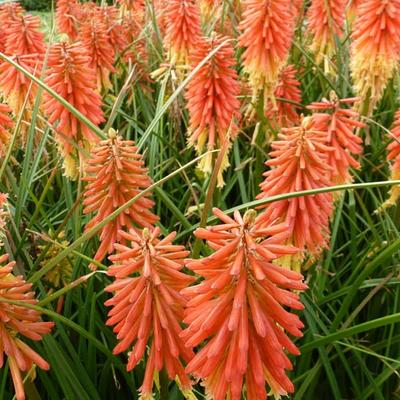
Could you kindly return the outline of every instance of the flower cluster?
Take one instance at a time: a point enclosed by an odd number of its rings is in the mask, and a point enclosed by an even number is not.
[[[198,284],[182,291],[189,299],[184,321],[188,326],[181,335],[187,347],[192,347],[204,344],[187,366],[186,371],[203,380],[208,396],[216,400],[232,399],[240,400],[244,386],[246,393],[245,399],[262,400],[267,397],[266,382],[274,395],[278,397],[293,392],[293,385],[285,373],[285,369],[291,369],[292,365],[284,350],[298,356],[299,351],[284,331],[296,336],[300,336],[303,325],[298,316],[287,311],[284,307],[303,309],[299,296],[290,290],[304,290],[307,286],[303,283],[301,274],[278,266],[273,261],[284,255],[294,253],[298,250],[284,244],[288,232],[285,224],[271,225],[262,227],[256,223],[255,210],[250,210],[242,217],[237,211],[232,219],[218,209],[214,209],[214,215],[221,220],[221,224],[203,229],[197,229],[195,233],[196,237],[207,240],[209,247],[215,251],[211,255],[200,260],[190,260],[186,266],[205,279]]]

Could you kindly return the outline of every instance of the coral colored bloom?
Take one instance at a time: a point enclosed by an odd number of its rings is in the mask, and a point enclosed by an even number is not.
[[[8,358],[8,360],[17,400],[25,400],[22,372],[28,371],[35,365],[44,370],[49,370],[49,364],[37,353],[22,340],[22,336],[34,341],[40,341],[43,335],[48,334],[54,324],[53,322],[40,322],[40,312],[26,307],[37,303],[31,290],[32,284],[26,283],[21,275],[15,277],[12,272],[15,262],[6,263],[8,259],[8,253],[0,257],[0,298],[12,301],[19,301],[18,305],[8,303],[4,301],[0,301],[0,369],[4,364],[4,353]]]
[[[39,16],[33,16],[28,14],[20,16],[10,21],[9,24],[5,30],[6,37],[5,50],[7,54],[14,55],[31,55],[35,54],[40,57],[44,55],[45,51],[44,33],[40,31],[40,20]]]
[[[14,66],[7,62],[0,62],[0,91],[13,111],[15,115],[19,115],[23,107],[26,97],[27,99],[26,116],[29,115],[28,111],[35,99],[37,87],[32,81],[21,72],[17,70]],[[36,55],[25,55],[21,56],[17,55],[11,57],[14,61],[35,76],[39,76],[42,66],[42,64]],[[29,118],[23,118],[28,122]]]
[[[387,83],[393,74],[399,59],[400,43],[400,0],[365,0],[357,7],[357,14],[353,29],[351,51],[351,58],[350,65],[355,91],[357,95],[369,108],[361,110],[368,115],[372,112],[382,95]],[[364,104],[360,103],[360,110]]]
[[[23,16],[25,10],[21,7],[19,3],[15,2],[6,2],[8,3],[0,4],[0,20],[1,28],[2,28],[6,29],[12,21],[16,20],[22,16]]]
[[[387,159],[391,164],[391,180],[396,180],[400,179],[400,110],[396,111],[393,126],[391,130],[391,140],[387,147],[388,154],[387,155]],[[384,207],[388,207],[396,205],[397,200],[400,196],[400,186],[396,185],[391,187],[389,199],[384,203]]]
[[[260,199],[267,198],[271,196],[331,186],[330,177],[331,169],[327,164],[329,152],[333,151],[332,147],[327,146],[328,136],[325,121],[321,124],[316,118],[308,117],[302,121],[300,126],[291,128],[283,128],[277,139],[271,146],[270,158],[265,164],[273,168],[264,173],[265,179],[260,185],[262,192],[256,197]],[[297,197],[276,201],[263,207],[264,209],[257,222],[263,226],[274,221],[285,222],[289,228],[289,243],[303,251],[307,250],[312,254],[316,255],[328,245],[329,231],[329,219],[332,213],[332,193],[323,193],[318,195]]]
[[[315,54],[317,64],[324,63],[324,69],[327,74],[333,71],[332,63],[332,59],[335,53],[335,37],[340,39],[343,34],[345,19],[345,13],[347,2],[349,0],[313,0],[307,13],[308,23],[308,28],[312,43],[311,46],[311,51]]]
[[[168,52],[168,57],[172,65],[173,64],[187,64],[189,55],[197,46],[201,38],[200,19],[200,10],[196,0],[171,0],[167,2],[165,13],[166,34],[164,44]]]
[[[95,212],[95,216],[86,224],[86,232],[94,227],[118,208],[150,186],[152,182],[142,160],[142,156],[138,153],[133,141],[124,141],[111,130],[109,139],[100,142],[98,146],[92,150],[91,158],[87,162],[85,171],[87,175],[84,179],[88,182],[85,191],[84,214]],[[131,228],[135,226],[151,228],[158,219],[150,210],[154,203],[150,198],[150,192],[134,202],[131,206],[102,228],[100,235],[101,244],[94,258],[100,262],[107,254],[112,252],[114,244],[119,241],[118,231],[123,228]]]
[[[141,360],[145,354],[147,346],[149,353],[145,369],[144,381],[140,389],[142,399],[152,399],[152,391],[155,372],[165,368],[171,380],[178,378],[183,390],[190,390],[191,383],[184,371],[183,361],[188,362],[194,357],[192,351],[184,346],[179,336],[182,330],[180,323],[183,317],[183,311],[187,301],[179,292],[193,282],[195,278],[185,274],[181,271],[184,266],[184,260],[189,253],[183,246],[173,245],[172,241],[176,235],[174,231],[161,240],[159,227],[150,232],[146,227],[142,232],[133,230],[128,233],[120,231],[120,235],[127,241],[128,245],[115,244],[117,254],[109,257],[114,264],[106,272],[117,279],[104,290],[115,293],[105,304],[112,307],[108,315],[107,325],[112,325],[119,341],[118,345],[114,348],[113,353],[118,354],[130,348],[127,366],[127,370],[131,371]]]
[[[111,89],[112,85],[109,77],[110,73],[115,71],[113,64],[114,63],[115,51],[114,47],[110,43],[107,30],[107,26],[98,19],[94,18],[87,21],[83,21],[80,31],[80,40],[90,57],[91,61],[90,63],[91,67],[95,69],[97,78],[97,86],[99,90],[102,88],[107,89]]]
[[[10,107],[6,104],[0,104],[0,156],[4,156],[7,150],[11,137],[10,131],[14,125],[13,121],[9,115],[12,111]]]
[[[321,122],[326,124],[328,133],[327,145],[333,147],[334,150],[328,153],[328,165],[332,168],[331,173],[331,182],[335,185],[349,183],[353,180],[350,172],[350,168],[358,169],[361,164],[352,156],[362,154],[362,139],[354,133],[356,128],[364,128],[365,124],[359,121],[359,113],[354,110],[343,108],[344,105],[352,106],[358,99],[356,98],[338,99],[335,93],[332,91],[330,100],[324,99],[320,102],[315,102],[306,107],[314,111],[321,112],[325,111],[329,114],[314,114],[314,118],[320,118]]]
[[[294,103],[301,103],[302,99],[300,85],[300,83],[296,77],[297,71],[294,65],[289,65],[283,69],[280,74],[278,84],[275,90],[274,95],[276,99],[276,106],[270,100],[265,106],[265,113],[270,123],[275,130],[283,127],[289,127],[297,124],[300,122],[300,118],[296,111],[300,107]]]
[[[263,91],[266,99],[273,98],[273,93],[277,83],[280,70],[286,63],[291,45],[294,32],[294,16],[293,14],[291,0],[244,0],[242,4],[243,9],[242,20],[239,26],[241,33],[237,44],[245,49],[242,56],[244,71],[248,74],[250,83],[253,90],[253,101],[256,101],[258,95]]]
[[[124,26],[122,16],[121,18],[119,9],[115,6],[103,6],[98,8],[98,19],[105,25],[108,39],[112,47],[119,53],[125,50],[127,46],[127,42],[126,37],[124,30]]]
[[[189,83],[186,94],[188,108],[190,117],[188,137],[189,146],[194,146],[199,154],[221,147],[224,142],[236,137],[238,129],[236,122],[240,116],[240,103],[237,97],[240,93],[240,85],[234,67],[236,63],[234,55],[234,49],[228,41],[197,73]],[[197,66],[207,55],[228,39],[220,36],[209,39],[205,38],[199,42],[190,59],[193,67]],[[201,160],[200,169],[207,174],[212,173],[212,153]],[[222,172],[224,167],[229,166],[227,156],[224,165],[220,170],[219,185],[223,186]]]
[[[272,261],[284,255],[296,253],[297,249],[283,244],[288,234],[287,228],[284,224],[272,225],[260,228],[254,223],[256,214],[254,210],[249,210],[243,217],[236,211],[232,219],[218,209],[213,209],[214,215],[223,222],[219,225],[198,229],[194,232],[197,238],[207,240],[209,247],[215,251],[208,257],[198,260],[190,260],[186,266],[205,279],[198,284],[181,292],[189,298],[184,321],[188,326],[181,336],[188,348],[203,344],[193,359],[186,367],[186,371],[203,380],[208,398],[216,400],[241,400],[244,387],[246,392],[243,398],[254,400],[263,400],[267,398],[266,383],[276,397],[293,392],[294,387],[284,371],[292,369],[292,365],[284,350],[299,356],[299,351],[284,331],[296,336],[302,336],[301,330],[303,325],[298,316],[287,311],[284,306],[299,310],[304,309],[298,295],[290,290],[303,290],[308,287],[302,282],[302,274],[275,265]]]
[[[97,125],[103,122],[102,101],[96,90],[96,84],[95,71],[91,68],[89,55],[80,43],[70,44],[61,43],[52,45],[49,53],[47,75],[45,83],[49,86],[95,124]],[[73,159],[77,157],[71,141],[75,141],[85,148],[98,141],[97,137],[86,125],[82,123],[67,109],[49,94],[45,93],[43,107],[51,124],[57,123],[57,140],[60,144],[62,156],[66,159],[64,165],[67,169],[66,174],[71,177],[75,174]]]
[[[78,9],[80,6],[76,0],[57,0],[56,13],[56,21],[59,32],[67,34],[69,38],[73,41],[77,39],[78,33],[78,20],[76,16],[78,12]]]

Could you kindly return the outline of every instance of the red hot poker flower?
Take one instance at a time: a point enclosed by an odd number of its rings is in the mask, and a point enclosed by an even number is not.
[[[277,83],[280,70],[285,65],[292,42],[294,30],[294,16],[292,8],[292,0],[244,0],[242,19],[239,28],[241,32],[238,43],[244,50],[242,57],[245,72],[248,74],[250,83],[253,89],[253,101],[256,101],[258,94],[264,90],[264,94],[267,100],[273,97],[273,93]]]
[[[244,398],[255,400],[264,400],[267,396],[265,382],[269,386],[273,394],[278,397],[294,391],[293,385],[284,372],[293,368],[284,350],[299,356],[299,351],[286,334],[285,330],[295,336],[300,336],[303,325],[298,316],[285,310],[285,306],[299,310],[303,308],[298,295],[290,290],[303,290],[308,287],[302,282],[302,275],[274,264],[273,260],[284,255],[296,253],[297,249],[283,244],[288,235],[287,227],[283,224],[266,226],[262,229],[254,224],[256,214],[254,210],[250,210],[242,217],[236,210],[233,220],[218,209],[213,209],[214,214],[223,222],[219,225],[197,229],[195,233],[196,237],[207,241],[214,253],[200,260],[192,260],[187,263],[188,267],[205,279],[201,283],[183,290],[183,294],[189,297],[184,322],[189,325],[181,335],[187,347],[194,347],[206,342],[187,366],[186,371],[203,380],[208,396],[215,400],[240,400],[244,386],[246,391]]]
[[[100,95],[96,91],[95,71],[90,67],[90,57],[80,43],[76,43],[69,45],[65,43],[53,44],[49,52],[47,76],[45,82],[54,90],[95,124],[100,124],[104,120],[101,108],[102,102]],[[64,164],[67,176],[73,177],[76,173],[74,160],[76,159],[71,141],[75,141],[84,147],[88,147],[89,145],[98,141],[97,136],[84,124],[79,121],[73,114],[54,98],[44,92],[44,109],[49,118],[49,122],[53,124],[57,122],[57,139],[61,147],[61,152],[64,157]]]
[[[320,112],[325,111],[330,114],[314,114],[314,118],[320,118],[322,123],[326,123],[328,134],[327,144],[335,149],[328,153],[328,165],[332,168],[331,175],[331,182],[335,185],[349,183],[353,180],[350,174],[350,168],[354,168],[358,169],[361,164],[352,156],[362,154],[362,139],[354,133],[356,128],[364,128],[365,124],[359,121],[359,113],[351,109],[342,108],[345,105],[353,105],[357,98],[339,99],[333,91],[330,100],[324,99],[320,102],[315,102],[306,107],[311,110]]]
[[[0,4],[0,19],[1,27],[5,29],[9,26],[10,22],[17,19],[23,15],[25,11],[20,5],[19,3],[15,2],[6,2],[8,3]]]
[[[130,348],[127,370],[132,370],[142,359],[148,346],[149,352],[143,384],[140,390],[142,399],[152,399],[152,393],[154,373],[165,367],[171,380],[178,377],[184,391],[189,391],[191,386],[190,381],[184,371],[182,361],[189,362],[193,356],[192,351],[184,346],[179,337],[182,330],[180,324],[183,317],[183,311],[186,303],[185,299],[179,292],[193,282],[195,278],[185,274],[181,271],[184,266],[184,260],[189,253],[183,246],[173,245],[172,241],[176,235],[174,231],[161,240],[159,228],[155,228],[151,233],[146,227],[142,232],[133,230],[128,233],[120,231],[120,235],[130,244],[126,246],[118,244],[114,245],[118,254],[109,257],[114,263],[108,270],[108,275],[115,277],[116,281],[107,287],[106,291],[115,293],[113,297],[106,302],[106,306],[112,306],[107,325],[113,325],[120,343],[114,349],[114,354],[118,354]]]
[[[67,34],[69,38],[73,41],[77,39],[78,33],[78,29],[77,25],[78,21],[76,15],[80,6],[76,0],[57,0],[56,13],[56,21],[59,32]]]
[[[328,155],[334,149],[327,146],[327,134],[326,123],[311,117],[307,117],[301,122],[301,126],[290,128],[283,128],[277,140],[273,142],[271,147],[270,158],[265,164],[273,168],[264,173],[265,179],[260,185],[261,192],[256,198],[261,199],[276,195],[330,186],[330,174],[331,170],[327,163]],[[289,199],[277,201],[262,207],[266,209],[258,216],[258,223],[262,226],[267,225],[274,221],[285,222],[289,228],[289,243],[294,245],[302,251],[307,250],[312,254],[317,255],[321,249],[328,246],[329,230],[329,220],[332,213],[332,196],[329,192],[316,195],[296,197]]]
[[[186,95],[188,101],[187,106],[190,115],[189,134],[188,142],[190,146],[194,146],[199,154],[203,154],[206,143],[208,151],[220,148],[225,141],[235,138],[238,130],[236,122],[240,117],[240,103],[237,98],[240,93],[240,86],[235,68],[234,49],[230,43],[226,43],[198,72],[188,84]],[[199,43],[190,58],[193,66],[196,66],[211,52],[228,39],[224,37],[215,37],[210,39],[205,38]],[[200,169],[207,174],[212,173],[212,153],[200,160]],[[219,186],[223,185],[222,171],[228,164],[227,156],[219,177]]]
[[[14,276],[12,272],[15,262],[6,263],[8,259],[8,255],[6,254],[0,257],[0,298],[12,301],[19,301],[18,305],[8,303],[4,301],[0,301],[0,369],[4,364],[4,353],[8,358],[11,374],[13,381],[17,400],[25,400],[23,381],[21,371],[28,371],[34,364],[44,370],[48,370],[49,366],[47,362],[21,339],[21,335],[33,341],[40,341],[43,335],[48,334],[54,324],[54,322],[40,322],[40,312],[26,307],[30,305],[34,305],[38,302],[34,298],[34,292],[30,291],[32,284],[26,283],[22,276]]]
[[[44,33],[40,31],[40,20],[39,16],[28,15],[19,16],[9,22],[9,24],[5,30],[6,36],[5,50],[7,54],[15,55],[31,55],[35,54],[40,57],[44,55],[45,51]]]
[[[37,86],[27,77],[8,62],[2,62],[0,65],[0,91],[13,111],[15,115],[19,115],[23,107],[26,98],[28,97],[27,102],[25,121],[29,121],[29,110],[35,100]],[[32,74],[36,76],[40,74],[42,64],[36,55],[24,55],[22,56],[15,56],[11,57],[13,60]]]
[[[113,64],[114,63],[115,51],[110,42],[107,30],[107,26],[97,18],[91,18],[93,19],[86,20],[82,22],[79,38],[90,57],[91,61],[90,63],[91,67],[95,69],[97,78],[97,87],[100,91],[100,88],[111,89],[112,85],[109,78],[110,73],[115,71]]]
[[[0,104],[0,156],[4,156],[10,141],[11,136],[10,133],[10,129],[15,125],[9,114],[13,110],[6,104]]]
[[[329,73],[333,72],[332,63],[332,58],[335,53],[335,36],[341,38],[343,33],[345,18],[345,11],[348,0],[313,0],[307,13],[308,23],[308,29],[312,39],[311,51],[316,55],[316,62],[319,64],[324,62],[324,68],[325,72]]]
[[[200,20],[200,11],[196,0],[171,0],[166,4],[165,14],[166,34],[164,44],[169,53],[169,59],[172,64],[187,64],[189,55],[196,47],[201,37]]]
[[[296,125],[300,122],[300,118],[296,110],[300,107],[292,103],[301,103],[302,99],[300,85],[300,81],[296,78],[297,70],[293,65],[289,65],[283,69],[280,74],[278,84],[275,90],[274,95],[277,100],[276,103],[276,107],[270,100],[265,106],[265,113],[271,124],[274,129],[278,129],[284,127],[288,127]]]
[[[149,187],[152,183],[142,160],[142,156],[138,153],[133,141],[124,141],[111,130],[109,139],[100,142],[98,147],[93,149],[91,158],[87,162],[85,171],[87,175],[84,179],[89,182],[85,190],[84,214],[95,212],[95,216],[86,224],[86,230],[90,230],[121,206],[145,189]],[[132,228],[136,226],[151,228],[158,219],[150,210],[154,203],[150,198],[150,192],[139,199],[112,221],[102,228],[100,235],[101,244],[94,258],[100,262],[108,253],[113,251],[114,243],[119,242],[119,230],[125,228]]]
[[[368,110],[364,110],[367,114],[371,113],[382,95],[387,83],[392,76],[399,60],[400,40],[400,0],[365,0],[357,6],[357,16],[355,21],[352,35],[351,58],[350,64],[355,91],[360,99],[368,99],[369,106]]]

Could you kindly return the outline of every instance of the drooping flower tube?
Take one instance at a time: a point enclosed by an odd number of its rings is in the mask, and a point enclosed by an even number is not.
[[[261,192],[256,198],[261,199],[281,194],[331,186],[331,168],[328,164],[329,153],[335,149],[327,145],[328,135],[326,127],[326,122],[314,117],[306,117],[301,122],[300,126],[289,128],[283,128],[277,139],[271,145],[270,157],[266,163],[271,169],[264,173],[265,179],[260,185]],[[288,199],[275,201],[262,207],[263,211],[258,218],[258,222],[262,227],[276,221],[287,224],[289,233],[288,243],[294,245],[304,253],[306,250],[313,255],[317,255],[328,246],[329,234],[329,222],[332,212],[332,193],[322,193],[316,195],[295,197]]]
[[[242,59],[245,72],[248,76],[250,84],[253,90],[253,97],[252,102],[256,101],[261,92],[264,92],[265,102],[273,98],[273,94],[278,81],[279,73],[286,63],[291,45],[294,32],[294,16],[291,0],[244,0],[242,7],[242,20],[239,26],[241,33],[238,41],[238,45],[244,48]]]
[[[352,177],[350,173],[350,168],[358,169],[361,165],[353,156],[362,154],[362,139],[355,132],[356,129],[364,128],[365,124],[359,121],[360,116],[358,112],[352,109],[344,108],[345,105],[351,106],[359,99],[353,98],[339,99],[335,93],[331,92],[330,100],[324,99],[320,102],[311,103],[307,108],[319,112],[314,114],[314,118],[319,118],[322,124],[326,124],[328,133],[327,144],[335,149],[328,153],[327,163],[331,168],[331,184],[338,185],[352,182]],[[328,114],[320,114],[325,111]]]
[[[345,20],[345,13],[347,0],[312,0],[311,5],[307,12],[308,24],[308,31],[311,38],[311,50],[315,55],[315,60],[317,64],[323,63],[325,73],[333,74],[335,70],[333,63],[333,57],[336,52],[335,38],[342,39]]]
[[[380,99],[389,80],[392,76],[399,60],[400,42],[400,0],[366,0],[357,5],[357,14],[352,35],[351,56],[350,65],[354,87],[356,94],[360,99],[358,107],[359,111],[366,115],[370,115]]]
[[[300,336],[303,325],[298,316],[286,310],[286,306],[299,311],[303,308],[298,295],[292,290],[303,290],[308,287],[303,283],[301,274],[276,265],[273,261],[284,255],[297,253],[297,249],[283,244],[289,233],[285,224],[270,225],[262,228],[255,223],[256,214],[254,210],[248,210],[243,218],[237,210],[232,218],[226,215],[220,209],[214,209],[213,213],[222,222],[218,225],[196,229],[195,237],[206,240],[213,253],[203,259],[187,261],[187,267],[204,279],[198,284],[181,291],[189,298],[184,321],[188,326],[181,335],[187,347],[201,346],[191,362],[186,366],[186,371],[203,380],[208,398],[216,400],[240,400],[244,391],[244,398],[255,400],[265,400],[267,396],[266,384],[277,398],[292,392],[294,388],[285,371],[292,369],[292,364],[286,354],[286,350],[292,355],[300,355],[299,351],[287,335]]]
[[[148,349],[148,355],[143,383],[140,389],[141,399],[152,399],[154,374],[165,367],[170,380],[178,378],[182,391],[190,393],[191,383],[184,370],[184,362],[189,362],[193,356],[192,350],[184,346],[179,336],[182,331],[180,324],[187,299],[179,293],[196,279],[182,272],[185,257],[190,253],[182,246],[172,244],[176,232],[173,232],[161,239],[159,227],[152,230],[145,228],[142,232],[133,229],[129,232],[119,231],[128,245],[115,244],[116,254],[109,257],[113,264],[107,271],[108,275],[116,278],[105,290],[114,294],[105,304],[112,307],[108,314],[107,325],[113,326],[119,342],[113,351],[115,355],[130,349],[128,357],[127,370],[130,371],[141,361]]]
[[[234,68],[235,64],[234,50],[227,37],[214,37],[209,39],[205,38],[199,42],[190,59],[194,69],[207,55],[219,46],[226,42],[200,69],[188,85],[186,95],[190,118],[188,134],[188,142],[190,146],[194,146],[198,154],[220,148],[224,142],[235,138],[238,132],[237,121],[240,116],[240,103],[237,98],[240,93],[240,87],[237,74]],[[200,161],[199,167],[205,174],[211,174],[213,167],[213,155],[209,154]],[[229,165],[227,153],[225,155],[224,161],[219,172],[218,185],[223,187],[223,170]]]
[[[60,43],[52,45],[49,54],[47,75],[44,82],[96,125],[100,124],[104,120],[101,108],[102,102],[100,95],[96,92],[96,73],[90,65],[90,58],[84,47],[78,42],[73,44]],[[51,124],[56,124],[56,138],[60,146],[61,153],[64,158],[64,164],[65,172],[68,177],[75,178],[77,170],[76,166],[79,155],[73,146],[74,142],[87,149],[99,140],[97,136],[83,123],[76,118],[68,109],[46,92],[44,96],[43,107]]]
[[[90,230],[121,206],[152,184],[151,178],[147,174],[142,157],[137,151],[133,141],[124,141],[114,131],[110,129],[109,139],[101,141],[92,151],[85,170],[86,176],[84,180],[88,182],[84,195],[84,214],[95,213],[94,217],[86,224],[85,231]],[[151,194],[147,193],[100,230],[100,245],[93,259],[100,261],[114,250],[114,244],[119,242],[119,231],[126,228],[141,227],[151,228],[158,219],[150,210],[155,203],[149,198]],[[96,267],[92,264],[91,269]]]

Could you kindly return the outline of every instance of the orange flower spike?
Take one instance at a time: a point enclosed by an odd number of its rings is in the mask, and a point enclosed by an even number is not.
[[[92,156],[88,161],[85,171],[87,175],[84,179],[88,182],[84,195],[85,199],[83,203],[85,207],[83,211],[86,214],[95,212],[95,216],[86,224],[86,232],[94,227],[121,206],[152,184],[151,178],[147,175],[147,171],[142,160],[142,156],[138,153],[133,141],[123,141],[114,131],[110,129],[109,139],[100,142],[98,146],[92,150]],[[100,240],[101,244],[93,259],[100,261],[108,254],[112,253],[114,244],[119,242],[119,230],[125,227],[129,229],[135,226],[150,228],[159,218],[150,211],[154,204],[150,197],[151,193],[147,194],[139,199],[112,221],[100,230]],[[95,269],[94,264],[90,267]]]
[[[79,42],[72,44],[60,43],[52,45],[49,54],[47,76],[44,82],[54,90],[84,115],[97,125],[104,121],[103,114],[101,109],[102,103],[101,97],[96,91],[95,71],[90,67],[90,59],[88,54]],[[86,125],[82,123],[67,109],[49,94],[45,93],[43,107],[51,124],[57,123],[57,140],[60,144],[67,176],[71,177],[75,175],[74,159],[75,155],[71,140],[75,141],[86,147],[98,141],[97,137]]]
[[[304,118],[300,126],[291,128],[283,128],[276,141],[272,142],[272,150],[270,154],[270,158],[265,164],[273,168],[264,173],[265,179],[260,185],[261,192],[256,198],[261,199],[276,195],[330,186],[330,179],[331,169],[328,164],[328,153],[335,150],[328,146],[327,121],[328,115],[324,115],[326,119],[311,117]],[[329,220],[332,214],[332,193],[323,193],[318,195],[297,197],[289,199],[276,201],[268,205],[260,207],[265,209],[258,217],[258,223],[263,226],[274,221],[284,222],[288,225],[289,237],[289,242],[302,251],[308,250],[312,255],[318,255],[320,251],[328,245],[329,231]]]
[[[207,396],[215,400],[240,400],[245,387],[244,399],[263,400],[267,398],[265,383],[270,387],[273,394],[278,396],[293,392],[294,387],[285,373],[285,369],[291,369],[292,365],[285,353],[285,349],[292,354],[299,355],[299,351],[286,334],[285,330],[295,336],[302,336],[301,330],[303,325],[298,316],[285,310],[284,306],[299,310],[304,309],[298,295],[290,290],[303,290],[307,288],[301,274],[282,268],[272,262],[283,255],[296,253],[297,249],[283,244],[289,233],[285,224],[271,225],[261,228],[255,224],[256,214],[254,210],[247,211],[243,218],[237,210],[232,218],[215,208],[213,214],[223,222],[219,225],[196,229],[195,234],[197,238],[206,240],[210,248],[214,250],[214,254],[199,260],[188,260],[187,267],[203,278],[199,284],[182,290],[182,294],[189,298],[184,321],[188,326],[180,336],[188,347],[203,345],[186,368],[187,372],[204,381]]]
[[[106,27],[106,30],[108,34],[108,39],[112,47],[119,53],[125,50],[128,44],[126,38],[125,32],[124,31],[123,20],[120,16],[120,10],[115,6],[102,6],[98,8],[99,12],[99,20],[103,22]]]
[[[80,6],[77,0],[57,0],[56,11],[56,21],[59,32],[67,34],[69,38],[73,41],[77,39],[78,35],[78,21],[76,15]]]
[[[296,111],[300,107],[292,103],[301,103],[302,99],[300,85],[301,85],[299,81],[296,77],[297,71],[294,65],[289,65],[281,71],[277,87],[276,87],[274,95],[277,100],[275,108],[270,100],[265,106],[265,113],[271,124],[274,129],[278,129],[282,127],[289,127],[297,124],[300,122],[300,118]]]
[[[0,90],[15,115],[18,115],[22,109],[26,97],[29,97],[27,102],[28,108],[33,104],[36,94],[37,87],[36,84],[32,84],[31,80],[9,63],[3,61],[0,65]],[[35,55],[11,56],[14,61],[34,75],[39,76],[42,67],[41,60]]]
[[[4,157],[11,138],[10,130],[13,128],[14,124],[13,120],[11,118],[8,114],[12,112],[11,108],[6,104],[0,104],[0,155]]]
[[[394,121],[391,131],[391,140],[387,147],[388,154],[387,155],[387,159],[391,164],[391,180],[396,180],[400,179],[400,110],[396,110]],[[385,202],[383,206],[384,208],[396,205],[397,200],[400,196],[400,185],[394,185],[390,190],[390,195],[389,199]]]
[[[5,29],[9,26],[10,22],[16,20],[24,14],[25,10],[21,6],[19,3],[15,2],[6,2],[8,3],[0,4],[0,21],[1,27]]]
[[[193,355],[192,351],[184,346],[179,337],[182,330],[180,323],[183,317],[183,311],[186,304],[185,297],[178,293],[195,281],[195,278],[183,273],[184,259],[190,254],[183,246],[173,245],[172,241],[177,233],[174,232],[161,239],[159,227],[151,231],[146,228],[142,231],[132,229],[129,233],[122,231],[118,232],[128,245],[114,244],[117,254],[109,257],[113,264],[106,272],[117,279],[104,290],[115,293],[105,304],[112,307],[108,315],[107,325],[112,325],[119,341],[113,352],[118,354],[131,348],[129,355],[127,366],[128,371],[132,370],[144,356],[147,347],[149,347],[149,357],[147,361],[143,385],[140,389],[142,399],[151,399],[153,385],[154,373],[165,367],[171,380],[178,378],[183,390],[190,390],[191,383],[184,371],[183,361],[188,362],[192,359]]]
[[[188,136],[188,142],[190,146],[194,146],[199,154],[221,147],[225,140],[235,139],[238,129],[236,122],[240,117],[240,103],[237,98],[240,93],[240,84],[234,67],[236,63],[234,55],[234,49],[228,41],[199,71],[188,84],[186,95],[190,118]],[[197,66],[209,53],[226,41],[227,37],[215,37],[210,39],[205,38],[199,42],[190,59],[193,67]],[[202,159],[199,166],[204,173],[210,174],[212,170],[212,154]],[[226,158],[219,177],[219,186],[223,186],[222,170],[229,164]],[[204,148],[207,142],[207,149]]]
[[[239,26],[241,33],[237,44],[245,49],[242,55],[244,70],[248,75],[250,84],[253,90],[253,102],[256,102],[258,96],[263,90],[266,101],[269,99],[274,99],[274,92],[281,69],[286,63],[291,45],[294,32],[294,16],[291,0],[243,0],[243,7],[242,20]]]
[[[168,57],[171,64],[187,64],[189,55],[195,50],[201,38],[200,17],[200,11],[197,1],[193,0],[171,0],[166,4],[165,14],[166,34],[164,44],[168,52]]]
[[[361,164],[352,156],[362,154],[362,139],[354,133],[356,128],[364,128],[365,124],[359,121],[359,113],[351,109],[342,108],[345,105],[352,106],[358,100],[357,98],[339,99],[333,91],[330,100],[324,99],[320,102],[316,102],[306,107],[314,111],[321,112],[326,111],[330,117],[326,118],[326,114],[314,114],[314,118],[322,118],[327,125],[328,131],[328,146],[332,146],[334,151],[328,153],[328,165],[332,168],[331,175],[331,181],[333,185],[339,185],[352,182],[352,177],[350,173],[350,168],[358,169]]]
[[[0,297],[4,299],[21,303],[17,305],[8,303],[4,301],[0,301],[0,333],[1,337],[0,350],[0,369],[4,364],[4,353],[8,358],[11,374],[13,381],[17,400],[25,400],[23,380],[21,372],[29,371],[34,364],[44,370],[49,370],[49,364],[37,353],[30,347],[21,340],[22,336],[34,341],[40,341],[44,335],[49,333],[54,324],[53,322],[44,322],[40,321],[41,313],[25,306],[38,304],[31,289],[32,284],[26,283],[22,276],[15,276],[11,273],[16,262],[11,262],[7,263],[8,258],[8,254],[0,256]]]
[[[387,83],[393,74],[399,59],[400,41],[400,0],[366,0],[357,6],[357,14],[353,29],[352,40],[350,65],[355,91],[358,97],[368,105],[368,109],[362,110],[363,113],[370,115],[378,102],[381,98]],[[359,110],[364,104],[360,103]]]
[[[332,60],[335,53],[335,37],[341,38],[343,34],[345,19],[345,11],[348,0],[313,0],[307,13],[308,23],[308,30],[311,37],[311,50],[315,55],[317,64],[324,63],[324,69],[326,73],[333,73]]]
[[[111,89],[112,85],[109,77],[110,73],[115,71],[114,65],[115,51],[110,42],[106,25],[97,18],[93,18],[82,22],[80,34],[80,41],[90,56],[91,61],[90,66],[96,70],[97,82],[97,86],[99,90],[102,88],[107,89]]]
[[[5,30],[6,38],[5,49],[7,54],[15,55],[30,55],[35,54],[42,57],[46,50],[44,39],[44,33],[40,31],[40,17],[28,14],[19,16],[11,20]]]

